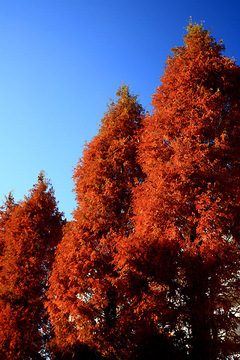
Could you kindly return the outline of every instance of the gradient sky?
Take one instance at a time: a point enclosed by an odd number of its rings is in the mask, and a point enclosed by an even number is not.
[[[130,85],[131,92],[139,95],[139,100],[146,109],[150,110],[151,97],[158,85],[165,61],[172,47],[182,45],[186,27],[190,17],[199,24],[203,19],[205,28],[211,30],[213,36],[218,40],[222,39],[226,47],[225,54],[240,63],[240,1],[201,0],[34,0],[0,0],[0,169],[0,202],[12,189],[16,201],[20,201],[37,180],[40,170],[44,170],[47,177],[51,180],[60,209],[69,220],[76,205],[73,191],[72,172],[82,154],[84,143],[97,134],[98,126],[106,109],[110,98],[114,99],[118,88],[123,82]]]

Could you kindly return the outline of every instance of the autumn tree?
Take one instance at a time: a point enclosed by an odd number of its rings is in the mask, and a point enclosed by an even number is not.
[[[139,139],[138,133],[142,125],[143,108],[137,101],[137,97],[130,94],[128,86],[123,85],[117,93],[117,102],[111,101],[107,111],[104,116],[98,133],[84,149],[83,154],[74,171],[75,191],[77,203],[77,207],[74,213],[74,220],[66,227],[63,240],[58,247],[56,258],[49,282],[50,286],[48,293],[49,300],[48,309],[56,335],[55,343],[60,347],[73,347],[78,343],[85,344],[102,353],[114,357],[122,346],[123,336],[121,332],[121,321],[122,315],[126,309],[122,306],[121,297],[122,290],[117,290],[115,283],[119,275],[112,262],[116,252],[115,238],[119,236],[128,235],[133,231],[132,220],[132,200],[134,187],[143,180],[143,173],[136,161],[136,150]]]
[[[62,236],[62,228],[63,222],[62,215],[58,210],[52,187],[41,172],[38,179],[38,183],[34,185],[28,196],[21,202],[15,203],[12,194],[9,195],[0,213],[0,305],[0,355],[1,359],[17,360],[38,359],[44,358],[45,342],[48,331],[49,323],[46,311],[44,307],[44,301],[48,276],[53,260],[56,247]]]
[[[123,244],[119,243],[116,265],[121,269],[122,281],[126,289],[136,295],[136,301],[131,304],[133,312],[141,319],[146,318],[155,325],[156,331],[172,340],[174,345],[180,352],[186,350],[184,359],[205,360],[225,359],[229,355],[239,352],[239,298],[240,192],[240,69],[232,59],[222,55],[223,45],[219,43],[200,25],[189,23],[183,46],[173,49],[173,55],[168,58],[161,83],[153,97],[153,113],[144,119],[140,148],[140,162],[146,175],[146,181],[135,191],[134,214],[134,225],[135,231],[130,241]],[[135,275],[135,288],[130,289],[128,279]],[[136,292],[137,283],[144,284],[140,291]]]

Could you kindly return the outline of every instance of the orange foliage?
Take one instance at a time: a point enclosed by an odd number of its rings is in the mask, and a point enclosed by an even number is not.
[[[171,351],[176,359],[212,360],[223,359],[239,350],[237,298],[239,298],[240,184],[240,68],[230,59],[222,55],[223,45],[217,43],[203,27],[190,23],[183,47],[173,49],[173,55],[168,59],[162,81],[153,98],[153,113],[142,120],[143,112],[135,97],[130,95],[127,87],[120,88],[116,105],[113,101],[104,117],[98,135],[87,145],[74,173],[75,189],[78,206],[74,213],[74,219],[65,229],[64,237],[58,248],[53,270],[50,276],[47,306],[56,336],[54,340],[59,349],[83,343],[110,357],[120,359],[141,359],[150,356],[151,346],[160,346],[166,359]],[[154,356],[161,356],[158,349]]]
[[[116,353],[118,348],[122,348],[120,332],[121,304],[121,295],[116,291],[115,282],[119,275],[112,263],[116,250],[115,241],[116,235],[127,235],[132,232],[132,202],[133,190],[137,183],[143,180],[143,175],[140,167],[136,162],[136,152],[138,140],[138,133],[141,127],[143,109],[138,103],[136,97],[130,94],[128,87],[123,85],[117,94],[118,98],[116,103],[112,102],[107,112],[104,116],[99,132],[90,143],[85,146],[83,157],[79,162],[74,172],[75,190],[78,206],[74,213],[74,220],[66,227],[64,237],[58,248],[53,270],[49,281],[50,287],[48,294],[49,299],[48,308],[52,323],[55,330],[57,343],[61,347],[73,345],[77,342],[84,343],[105,353],[112,354]]]
[[[239,298],[239,252],[240,230],[239,224],[240,210],[240,96],[239,88],[240,68],[231,60],[221,54],[223,46],[217,43],[202,26],[190,24],[183,47],[174,49],[173,56],[168,59],[162,81],[153,98],[154,112],[144,119],[140,148],[140,161],[147,180],[135,191],[134,214],[134,233],[128,247],[117,250],[121,261],[123,278],[132,273],[145,279],[146,285],[139,294],[138,303],[141,307],[141,315],[154,319],[156,328],[169,334],[175,340],[175,346],[183,345],[187,348],[190,359],[221,359],[237,351],[239,344],[236,340],[239,336],[236,329],[239,320],[237,312],[233,309],[234,299]]]
[[[49,184],[40,173],[38,182],[23,201],[15,204],[11,195],[7,200],[1,212],[0,229],[0,241],[1,245],[0,264],[1,269],[0,274],[0,352],[1,358],[10,360],[32,358],[36,359],[41,358],[40,352],[43,348],[45,331],[49,325],[43,303],[45,296],[46,284],[53,259],[55,249],[62,235],[61,229],[63,224],[62,215],[58,211],[52,188],[48,188]]]

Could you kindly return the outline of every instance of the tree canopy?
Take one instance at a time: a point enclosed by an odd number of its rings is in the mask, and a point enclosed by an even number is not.
[[[115,101],[111,101],[101,123],[98,133],[84,148],[83,154],[73,172],[74,188],[77,205],[73,213],[73,220],[66,223],[58,209],[52,188],[41,171],[37,183],[23,201],[16,203],[10,192],[0,212],[0,354],[3,359],[44,359],[47,355],[53,360],[101,359],[124,360],[158,360],[224,360],[239,356],[240,300],[240,267],[239,255],[240,243],[240,68],[235,61],[223,55],[224,45],[216,41],[203,26],[190,22],[182,46],[174,48],[167,60],[161,81],[152,98],[153,112],[147,114],[127,85],[120,86]]]
[[[0,242],[1,246],[0,259],[0,354],[2,359],[39,359],[44,358],[46,337],[48,336],[49,323],[47,314],[44,308],[44,301],[48,277],[54,257],[54,252],[62,236],[62,226],[64,222],[61,214],[58,210],[52,187],[44,177],[44,173],[40,173],[38,182],[23,201],[15,204],[12,194],[10,194],[1,210],[0,231]]]
[[[62,345],[67,344],[73,345],[79,341],[105,353],[115,356],[122,346],[119,325],[122,311],[121,304],[121,294],[116,289],[115,282],[119,275],[112,262],[116,252],[115,237],[122,235],[127,235],[133,231],[132,224],[132,204],[133,190],[137,184],[143,180],[143,173],[136,161],[136,155],[138,140],[138,133],[142,126],[143,109],[137,101],[137,97],[130,94],[128,86],[122,85],[117,93],[117,99],[116,103],[112,101],[104,117],[98,134],[90,143],[86,144],[83,154],[74,172],[76,200],[78,205],[74,213],[74,219],[65,230],[64,237],[58,248],[57,254],[50,280],[48,309],[56,332],[56,341]]]
[[[134,205],[134,225],[135,231],[119,258],[123,264],[122,273],[126,279],[126,273],[133,273],[142,282],[145,278],[145,285],[138,293],[137,307],[132,309],[140,318],[144,317],[155,324],[156,329],[171,339],[179,351],[184,347],[190,359],[224,359],[229,355],[239,351],[238,308],[236,300],[239,299],[239,205],[240,185],[239,181],[240,149],[240,94],[239,90],[240,70],[234,61],[222,55],[223,45],[216,42],[202,26],[190,24],[182,47],[173,49],[173,55],[167,60],[164,74],[161,79],[161,83],[153,97],[153,114],[144,118],[139,154],[140,163],[146,176],[144,183],[136,189]]]

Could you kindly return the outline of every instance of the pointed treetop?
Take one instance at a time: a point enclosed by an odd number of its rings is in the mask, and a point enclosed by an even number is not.
[[[7,207],[10,207],[14,205],[15,203],[14,197],[13,195],[13,191],[11,190],[8,195],[9,196],[5,196],[6,201],[5,203]]]
[[[192,18],[190,18],[189,23],[186,29],[188,33],[184,36],[184,43],[187,47],[193,43],[198,44],[202,50],[205,50],[210,48],[214,48],[220,52],[224,50],[225,48],[221,39],[219,43],[218,43],[215,38],[211,35],[211,31],[209,30],[204,29],[203,22],[201,20],[201,24],[195,23],[192,22]]]
[[[120,100],[122,102],[127,100],[125,99],[128,99],[133,98],[131,99],[135,100],[137,99],[137,95],[134,95],[130,93],[129,85],[127,84],[122,83],[122,84],[119,88],[116,94],[116,96],[120,98],[118,101]]]
[[[4,216],[4,212],[5,214],[9,214],[15,205],[16,205],[15,200],[13,195],[13,191],[10,191],[8,195],[9,196],[5,196],[5,201],[1,207],[0,208],[0,216]]]
[[[203,22],[202,20],[200,26],[199,24],[195,22],[194,24],[192,21],[192,17],[190,17],[189,23],[186,29],[190,35],[190,33],[193,33],[197,32],[201,31],[199,32],[209,33],[209,31],[205,30],[204,31]]]
[[[116,94],[119,97],[125,96],[129,96],[130,95],[129,86],[130,85],[126,84],[123,83],[119,88]]]
[[[38,176],[38,183],[43,183],[45,179],[45,174],[44,170],[41,170]]]
[[[129,85],[127,84],[122,83],[122,84],[118,89],[116,93],[117,98],[118,98],[116,103],[118,104],[119,103],[127,102],[127,99],[132,99],[135,101],[136,101],[138,96],[130,93]],[[114,100],[110,99],[110,104],[108,104],[108,108],[110,108],[115,105],[115,104]]]
[[[187,34],[183,36],[184,40],[184,45],[175,47],[171,49],[173,56],[168,56],[167,65],[171,59],[175,59],[179,56],[182,58],[188,57],[192,58],[197,57],[201,54],[206,53],[210,54],[214,54],[217,56],[222,56],[222,52],[226,49],[221,39],[218,43],[216,40],[211,34],[211,31],[204,29],[203,23],[201,20],[201,24],[195,23],[192,22],[192,18],[190,18],[189,23],[186,29],[187,30]]]
[[[100,128],[99,129],[99,134],[109,130],[109,126],[111,128],[121,127],[124,126],[124,115],[128,114],[125,120],[129,123],[136,121],[135,116],[137,114],[138,122],[140,119],[140,115],[144,113],[142,106],[138,101],[138,96],[130,93],[129,86],[123,83],[119,88],[116,94],[117,99],[115,101],[111,99],[109,104],[107,104],[108,110],[104,113],[104,117],[101,120]],[[128,117],[132,118],[130,122],[129,121]]]

